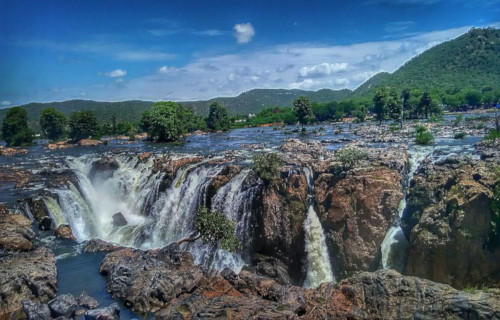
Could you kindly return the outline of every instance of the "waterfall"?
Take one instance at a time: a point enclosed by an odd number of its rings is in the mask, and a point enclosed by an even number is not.
[[[406,190],[404,190],[404,195],[398,207],[398,212],[391,227],[388,231],[381,245],[381,261],[383,269],[395,269],[401,272],[404,267],[406,250],[408,243],[400,226],[402,215],[406,206]],[[410,181],[419,165],[432,151],[432,148],[428,147],[422,147],[414,146],[409,150],[410,160],[410,168],[408,174],[408,182]]]
[[[303,286],[307,288],[317,288],[321,283],[335,281],[330,263],[330,259],[322,226],[315,210],[314,209],[314,186],[312,173],[309,168],[304,168],[308,184],[308,203],[309,205],[306,219],[304,222],[306,249],[308,258],[307,273]]]
[[[101,158],[95,155],[87,155],[77,158],[72,158],[67,161],[68,166],[76,176],[75,184],[68,182],[65,186],[50,190],[52,196],[45,196],[44,201],[56,225],[66,223],[70,225],[77,240],[82,241],[96,237],[122,245],[146,249],[162,247],[183,238],[195,234],[194,219],[199,207],[211,202],[211,209],[221,211],[227,218],[236,221],[236,233],[243,245],[243,251],[234,254],[205,245],[199,241],[185,246],[193,255],[195,262],[209,268],[220,269],[229,267],[238,272],[250,259],[249,254],[252,237],[250,225],[253,201],[260,186],[249,168],[243,169],[223,186],[218,189],[215,195],[207,203],[207,192],[214,178],[225,167],[221,165],[210,165],[205,161],[187,165],[179,169],[171,183],[164,192],[159,190],[164,177],[164,173],[152,173],[153,161],[141,162],[135,157],[124,155],[113,156],[119,167],[110,173],[91,172],[93,162]],[[113,215],[120,212],[128,223],[124,226],[116,226],[113,221]]]

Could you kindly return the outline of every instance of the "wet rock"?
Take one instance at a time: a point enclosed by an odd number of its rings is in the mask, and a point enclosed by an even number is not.
[[[107,307],[91,310],[86,311],[84,315],[84,320],[116,320],[120,319],[120,309],[117,303],[114,303]]]
[[[85,292],[83,292],[78,296],[77,301],[78,305],[87,309],[94,309],[98,307],[100,305],[99,304],[95,299],[90,296]]]
[[[148,152],[144,152],[138,155],[138,157],[139,161],[144,162],[150,158],[152,154],[153,153]]]
[[[396,170],[385,167],[369,167],[350,170],[344,178],[330,173],[321,173],[314,182],[314,189],[318,216],[323,226],[332,264],[335,265],[336,279],[342,278],[357,271],[368,270],[374,270],[378,263],[377,259],[379,248],[385,237],[398,210],[399,204],[403,197],[402,190],[402,177]],[[339,273],[340,269],[346,273]]]
[[[38,303],[44,303],[55,297],[57,289],[57,272],[55,260],[53,253],[49,249],[43,248],[39,248],[34,251],[6,256],[0,259],[0,282],[1,286],[0,313],[0,317],[21,309],[23,300],[31,300]]]
[[[212,181],[212,185],[215,190],[217,190],[223,186],[227,183],[239,173],[242,169],[242,167],[234,164],[227,164]]]
[[[116,159],[109,157],[105,157],[100,159],[93,162],[89,173],[89,177],[93,180],[97,178],[102,180],[106,180],[113,176],[114,171],[118,169],[119,165]]]
[[[154,159],[153,172],[156,173],[160,171],[166,173],[170,178],[174,177],[180,167],[190,164],[199,162],[204,158],[198,157],[188,157],[176,159],[168,156],[158,157]]]
[[[166,252],[159,250],[144,251],[127,248],[106,255],[99,268],[99,272],[107,278],[107,291],[115,298],[123,300],[126,306],[140,312],[150,311],[154,312],[166,307],[172,299],[186,293],[192,292],[203,278],[203,273],[193,262],[190,254],[185,253],[180,256],[180,264],[174,263]]]
[[[114,225],[119,227],[127,225],[128,223],[127,221],[121,212],[120,212],[113,214],[113,216],[112,217]]]
[[[31,171],[23,169],[15,168],[0,168],[0,182],[11,182],[15,184],[15,188],[21,188],[29,186],[31,183],[36,182],[40,180],[40,178],[33,174]]]
[[[352,278],[346,279],[336,285],[330,284],[324,284],[314,290],[306,290],[307,302],[307,311],[304,318],[311,319],[465,319],[494,319],[500,315],[500,295],[483,293],[469,294],[465,292],[456,290],[449,286],[416,277],[404,276],[392,270],[379,270],[373,273],[365,272]]]
[[[75,298],[72,294],[64,294],[58,296],[49,302],[48,305],[52,315],[55,318],[60,317],[71,318],[78,306],[78,304]]]
[[[0,216],[9,214],[9,210],[8,209],[6,206],[7,205],[1,204],[0,205]]]
[[[76,239],[74,235],[70,226],[66,224],[61,224],[55,229],[54,234],[57,238],[66,239],[76,241]]]
[[[260,196],[256,198],[257,208],[257,213],[254,217],[257,226],[256,237],[253,244],[255,252],[261,253],[267,256],[275,257],[282,261],[288,269],[292,283],[301,283],[305,275],[302,269],[302,261],[306,259],[303,224],[306,217],[307,209],[306,207],[308,187],[306,179],[303,173],[296,172],[287,177],[279,180],[273,181],[262,189]]]
[[[18,154],[27,154],[29,150],[21,148],[17,148],[7,147],[9,148],[4,148],[0,149],[0,155],[7,156],[12,156]]]
[[[39,230],[46,231],[51,230],[53,227],[53,223],[52,219],[48,216],[46,216],[42,218],[38,225]]]
[[[22,300],[22,305],[24,313],[26,314],[27,320],[44,320],[51,319],[51,315],[50,310],[47,304],[42,304],[38,303],[28,300],[24,300],[23,302]]]
[[[50,216],[50,212],[46,206],[45,203],[41,197],[32,197],[34,198],[29,198],[20,200],[21,204],[21,208],[24,208],[25,211],[30,211],[25,213],[26,216],[34,217],[34,219],[36,223],[40,223],[44,217]]]
[[[59,170],[55,171],[51,170],[42,170],[39,174],[45,182],[47,188],[52,189],[64,187],[68,187],[68,184],[71,183],[75,186],[78,186],[78,178],[75,173],[71,170]]]
[[[259,254],[255,254],[253,258],[253,264],[257,273],[264,276],[268,277],[274,280],[280,284],[290,284],[290,279],[288,273],[288,269],[285,264],[276,258],[266,256]]]
[[[91,238],[84,247],[83,251],[86,253],[99,252],[105,252],[114,251],[119,249],[123,247],[121,247],[105,241],[97,238]]]
[[[485,162],[460,158],[433,164],[428,163],[421,166],[414,176],[407,198],[407,206],[403,214],[402,227],[409,243],[405,273],[452,285],[457,288],[468,286],[480,286],[485,283],[493,287],[500,287],[500,243],[491,224],[493,212],[490,208],[493,198],[493,190],[497,184],[490,164]]]
[[[78,142],[78,146],[97,146],[103,143],[99,140],[87,139],[83,139],[79,141]]]
[[[33,249],[33,241],[35,238],[35,234],[31,228],[31,221],[27,218],[21,215],[15,214],[9,214],[5,215],[0,215],[0,249],[11,251],[27,251]]]
[[[51,150],[64,149],[78,146],[75,144],[70,143],[70,141],[59,141],[59,142],[48,144],[43,148]]]

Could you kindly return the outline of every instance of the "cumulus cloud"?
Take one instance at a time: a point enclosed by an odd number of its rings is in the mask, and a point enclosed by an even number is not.
[[[162,66],[162,67],[158,69],[158,73],[163,74],[170,74],[175,73],[183,70],[180,69],[175,67]]]
[[[127,72],[125,70],[119,69],[115,69],[115,70],[105,73],[106,76],[113,77],[121,77],[126,76]]]
[[[255,32],[253,26],[249,23],[243,23],[241,24],[235,24],[233,28],[235,32],[235,36],[237,40],[238,43],[249,43],[255,34]]]
[[[332,74],[346,69],[348,65],[346,62],[340,63],[333,63],[331,64],[326,62],[308,67],[302,67],[299,72],[302,77],[311,77],[313,78],[318,77],[322,77],[327,76]]]
[[[11,104],[11,102],[6,100],[3,100],[0,104],[0,105],[4,107],[12,105]]]

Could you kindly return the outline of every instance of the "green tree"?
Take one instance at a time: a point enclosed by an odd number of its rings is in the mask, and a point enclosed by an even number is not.
[[[29,129],[27,120],[28,120],[27,114],[26,110],[20,107],[13,107],[7,111],[5,116],[2,122],[2,139],[5,140],[8,146],[19,146],[28,145],[32,143],[33,137],[33,132]]]
[[[386,101],[387,99],[387,94],[386,89],[385,87],[381,87],[376,89],[375,93],[373,98],[374,110],[377,115],[376,118],[379,121],[380,125],[382,121],[386,119],[388,112]]]
[[[335,157],[340,161],[344,168],[344,169],[348,169],[352,168],[357,165],[360,161],[365,159],[367,157],[367,153],[363,150],[356,147],[344,147],[336,152]]]
[[[465,99],[468,105],[474,107],[475,107],[480,103],[481,99],[481,94],[479,91],[475,90],[468,90],[465,95]]]
[[[154,141],[161,142],[176,141],[184,134],[188,132],[191,128],[191,124],[195,116],[191,108],[177,104],[171,101],[165,102],[161,101],[154,104],[151,111],[146,111],[142,113],[141,124],[141,128],[147,132],[149,137]]]
[[[74,141],[85,139],[90,137],[94,137],[99,135],[97,119],[93,111],[91,110],[84,110],[82,111],[76,111],[71,113],[69,119],[69,137]]]
[[[257,154],[253,155],[252,159],[254,163],[253,170],[257,175],[261,179],[267,184],[271,181],[279,177],[281,175],[279,170],[282,165],[283,167],[283,160],[278,154],[270,152],[271,153],[265,153]]]
[[[65,115],[61,112],[52,107],[44,109],[41,113],[40,118],[40,127],[44,135],[49,139],[53,141],[59,140],[64,136],[67,123],[67,119]]]
[[[305,129],[304,126],[314,120],[314,116],[312,111],[311,104],[308,98],[304,96],[301,96],[294,100],[293,105],[293,112],[297,118],[302,127],[302,131],[306,130]]]
[[[422,110],[425,116],[425,119],[428,119],[428,117],[430,110],[432,102],[432,98],[429,92],[430,91],[424,91],[424,92],[421,97],[419,105],[419,109]]]
[[[200,207],[196,213],[195,222],[195,227],[197,232],[197,236],[180,239],[177,243],[179,245],[185,242],[193,242],[200,239],[205,243],[214,246],[218,246],[222,249],[231,252],[235,252],[242,249],[242,245],[235,233],[235,222],[227,219],[224,215],[218,211],[211,211],[205,207]]]
[[[230,129],[231,125],[230,120],[227,109],[221,106],[217,102],[213,102],[209,107],[209,112],[207,120],[207,126],[209,130],[216,131],[220,131],[218,130],[227,131]]]
[[[395,120],[395,121],[400,119],[401,117],[401,102],[396,91],[394,90],[395,89],[391,90],[388,96],[386,102],[388,112],[389,110],[389,115],[391,119]]]

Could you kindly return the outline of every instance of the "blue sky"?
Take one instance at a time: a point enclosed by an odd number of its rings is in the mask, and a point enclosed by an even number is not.
[[[354,88],[379,71],[393,72],[405,61],[436,44],[456,37],[473,27],[500,26],[500,0],[469,1],[451,0],[278,1],[126,1],[78,1],[72,0],[52,1],[0,0],[0,108],[31,102],[46,102],[73,99],[90,99],[103,101],[140,100],[195,100],[223,96],[233,96],[254,88],[296,88],[308,90]]]

